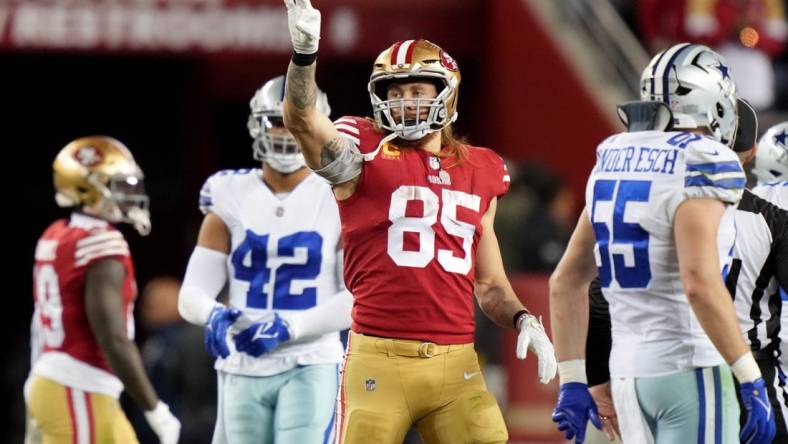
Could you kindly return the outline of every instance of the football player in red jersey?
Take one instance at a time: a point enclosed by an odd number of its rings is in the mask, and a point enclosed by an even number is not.
[[[163,444],[176,444],[180,430],[180,423],[156,394],[144,371],[139,352],[134,342],[133,304],[137,294],[133,264],[125,238],[112,224],[129,222],[144,236],[150,231],[148,199],[143,186],[143,174],[130,152],[121,142],[108,137],[94,136],[77,139],[65,146],[58,154],[53,165],[57,202],[61,207],[77,207],[68,219],[60,219],[51,224],[36,245],[33,290],[35,304],[33,337],[41,347],[34,361],[25,391],[25,398],[32,425],[27,435],[42,437],[44,443],[136,443],[137,437],[116,399],[124,389],[145,412],[146,419]]]
[[[528,347],[538,355],[540,381],[549,382],[557,371],[553,348],[538,319],[523,308],[507,279],[493,227],[497,198],[505,193],[510,181],[502,159],[490,149],[463,144],[453,136],[451,124],[455,121],[460,73],[456,62],[437,45],[423,39],[400,41],[381,53],[374,64],[368,88],[375,120],[344,116],[333,123],[316,109],[315,63],[319,38],[320,14],[307,0],[285,0],[294,52],[288,71],[284,118],[286,126],[298,140],[309,166],[330,182],[339,205],[345,251],[345,281],[354,298],[353,321],[337,408],[338,442],[399,443],[413,424],[427,443],[504,443],[508,434],[496,400],[486,389],[474,350],[473,294],[484,312],[499,325],[519,330],[517,357],[524,358]]]

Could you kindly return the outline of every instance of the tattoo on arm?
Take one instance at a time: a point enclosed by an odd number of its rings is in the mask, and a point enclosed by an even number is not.
[[[298,66],[291,62],[288,71],[286,81],[286,94],[291,104],[296,108],[301,110],[311,106],[315,106],[316,100],[316,89],[315,76],[316,64],[312,64],[308,66]]]
[[[515,313],[523,309],[522,304],[516,299],[508,298],[504,289],[500,287],[490,287],[481,296],[479,300],[481,309],[486,315],[490,319],[501,327],[512,328],[512,319]]]
[[[340,136],[335,138],[330,141],[322,148],[321,153],[321,167],[325,167],[335,160],[338,156],[340,152],[343,147],[343,143],[347,142],[347,139]]]

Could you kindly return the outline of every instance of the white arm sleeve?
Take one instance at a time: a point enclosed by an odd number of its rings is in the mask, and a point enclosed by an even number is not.
[[[343,252],[340,248],[337,253],[337,275],[339,291],[326,302],[310,309],[300,312],[280,313],[281,317],[288,323],[289,331],[292,340],[310,336],[315,336],[351,328],[351,313],[353,302],[353,296],[345,287],[343,277]]]
[[[349,328],[351,324],[351,312],[353,301],[353,295],[347,290],[342,290],[325,302],[305,311],[297,312],[280,313],[280,315],[288,324],[291,340],[312,336],[316,336]]]
[[[190,258],[178,298],[178,311],[185,320],[196,325],[205,325],[213,308],[220,304],[215,300],[226,283],[227,277],[226,260],[228,255],[218,251],[200,246],[196,246]]]

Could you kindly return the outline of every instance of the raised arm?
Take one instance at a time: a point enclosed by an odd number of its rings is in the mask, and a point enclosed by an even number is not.
[[[286,88],[283,117],[285,125],[297,140],[305,157],[307,165],[314,170],[322,169],[336,159],[339,146],[344,141],[350,142],[341,136],[327,116],[316,109],[317,87],[315,81],[316,62],[306,66],[300,66],[291,60],[287,73]]]
[[[287,71],[284,107],[284,124],[297,140],[305,157],[307,165],[314,170],[322,169],[336,159],[337,147],[343,140],[328,117],[317,110],[316,106],[317,96],[317,86],[315,81],[316,61],[320,32],[321,13],[312,7],[309,0],[285,0],[288,13],[288,21],[294,52]]]
[[[317,98],[317,87],[315,81],[316,60],[320,33],[320,12],[312,7],[309,0],[284,0],[288,13],[288,23],[294,51],[287,73],[285,100],[283,106],[283,116],[285,125],[297,141],[304,155],[307,166],[323,177],[334,186],[334,192],[339,201],[348,197],[355,191],[361,169],[361,159],[352,141],[341,136],[328,117],[319,112],[316,106]]]

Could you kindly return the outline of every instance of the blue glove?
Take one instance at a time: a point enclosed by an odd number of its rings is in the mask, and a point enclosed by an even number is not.
[[[740,439],[742,443],[749,444],[753,444],[770,443],[775,435],[776,431],[775,417],[772,408],[767,392],[763,378],[759,378],[752,382],[740,384],[741,403],[745,408],[747,415],[747,420],[740,433]]]
[[[276,312],[272,321],[268,322],[260,322],[253,324],[244,330],[237,334],[233,338],[237,350],[248,354],[254,357],[258,357],[273,350],[281,343],[290,339],[290,335],[287,324]]]
[[[225,358],[229,356],[230,352],[225,339],[228,328],[232,325],[241,314],[240,310],[233,308],[227,308],[218,304],[211,313],[206,323],[204,338],[205,346],[207,350],[214,359],[220,357]]]
[[[576,382],[566,383],[561,385],[557,404],[552,415],[552,420],[558,424],[558,430],[564,432],[566,439],[570,440],[576,436],[576,443],[580,444],[584,443],[587,421],[590,419],[592,423],[596,428],[601,430],[602,425],[598,414],[597,407],[592,398],[588,390],[587,384]]]

